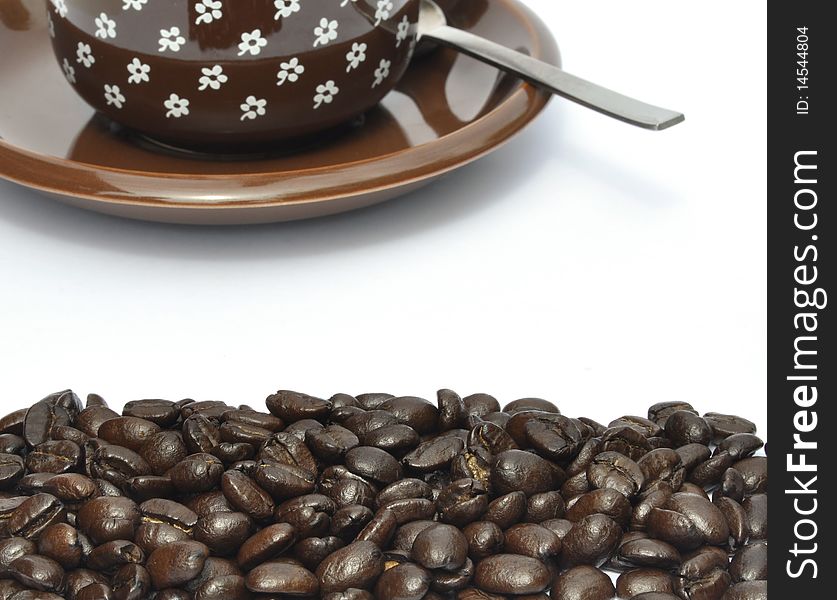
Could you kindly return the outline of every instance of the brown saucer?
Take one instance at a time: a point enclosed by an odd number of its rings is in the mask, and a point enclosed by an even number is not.
[[[469,58],[444,49],[415,61],[395,92],[355,124],[297,145],[248,156],[210,157],[164,148],[115,127],[94,113],[71,89],[52,56],[43,0],[0,0],[0,176],[49,194],[66,203],[94,211],[136,219],[193,224],[238,224],[283,221],[328,215],[372,205],[413,190],[494,150],[537,117],[551,96]],[[557,47],[548,29],[531,11],[515,0],[470,0],[450,20],[486,37],[556,64],[560,61]]]

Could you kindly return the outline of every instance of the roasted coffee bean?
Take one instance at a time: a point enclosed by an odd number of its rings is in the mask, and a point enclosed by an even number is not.
[[[739,434],[743,433],[752,434],[756,434],[756,425],[743,417],[710,412],[703,415],[703,417],[710,427],[712,431],[714,441],[718,442],[734,434]]]
[[[104,422],[99,428],[98,437],[106,441],[138,452],[148,440],[160,431],[160,426],[145,419],[134,417],[118,417]]]
[[[616,590],[619,598],[632,598],[646,592],[657,592],[674,593],[674,584],[672,576],[666,571],[658,569],[648,568],[642,568],[625,572],[618,577],[616,585]]]
[[[750,535],[749,523],[746,512],[741,504],[730,498],[724,497],[720,497],[713,502],[720,510],[726,520],[730,533],[730,545],[733,550],[742,545],[749,539]]]
[[[764,446],[764,442],[755,435],[747,433],[741,433],[732,435],[719,442],[715,450],[716,453],[727,452],[737,460],[741,460],[750,456]]]
[[[628,457],[616,452],[602,452],[594,458],[587,471],[587,480],[596,488],[607,488],[614,489],[629,499],[639,492],[644,483],[643,473],[638,464]]]
[[[153,399],[145,400],[131,401],[126,403],[123,409],[123,415],[133,417],[153,422],[161,427],[167,427],[173,425],[180,417],[180,407],[173,402],[164,400]]]
[[[38,540],[38,553],[56,561],[65,569],[73,569],[79,566],[86,557],[92,550],[90,541],[74,527],[64,523],[55,523],[44,530]]]
[[[266,401],[267,407],[272,414],[289,424],[305,419],[323,420],[327,417],[332,407],[332,402],[304,394],[290,391],[280,391],[268,397]]]
[[[35,590],[57,593],[61,591],[64,585],[65,572],[59,563],[47,557],[38,555],[25,555],[12,562],[10,568],[13,575],[21,584]]]
[[[760,580],[758,581],[746,581],[735,584],[728,588],[722,599],[723,600],[767,600],[767,580]]]
[[[109,572],[127,564],[140,564],[145,562],[145,555],[140,547],[129,541],[125,540],[115,540],[101,545],[93,549],[87,558],[87,566],[98,571]]]
[[[691,598],[711,600],[720,600],[730,585],[731,579],[727,569],[729,565],[726,553],[701,552],[683,562],[675,579],[675,592],[683,598]]]
[[[447,469],[455,457],[462,453],[465,448],[465,442],[459,438],[447,436],[448,437],[439,437],[420,444],[417,448],[408,453],[403,460],[403,464],[411,470],[420,473],[427,473]]]
[[[519,450],[509,450],[496,455],[491,474],[491,483],[495,493],[500,494],[505,494],[516,491],[521,491],[528,496],[543,492],[551,491],[558,483],[559,479],[555,471],[549,462],[535,454]]]
[[[63,502],[68,503],[76,503],[83,502],[92,498],[98,492],[95,482],[90,478],[84,475],[76,473],[54,475],[44,482],[43,491],[54,496]]]
[[[6,522],[7,531],[10,535],[24,537],[28,539],[37,539],[50,525],[66,521],[66,511],[59,499],[47,493],[39,493],[18,503],[11,511]]]
[[[24,465],[24,460],[18,455],[4,453],[0,455],[0,490],[8,490],[14,488],[17,483],[24,475],[26,469]]]
[[[410,426],[420,434],[426,434],[435,431],[438,425],[438,408],[431,403],[421,398],[408,396],[387,399],[379,405],[378,409],[391,413],[399,423]]]
[[[557,577],[552,587],[551,596],[552,600],[611,600],[616,592],[610,578],[600,570],[586,565],[581,565],[567,570]]]
[[[742,476],[744,483],[744,487],[745,495],[759,494],[767,492],[768,477],[767,460],[766,456],[753,456],[740,460],[732,465]]]
[[[0,419],[0,579],[0,598],[90,600],[269,600],[296,597],[318,600],[509,600],[603,600],[614,595],[649,600],[713,600],[760,600],[766,597],[767,480],[766,457],[753,455],[764,445],[747,419],[712,412],[700,417],[689,404],[674,402],[652,406],[648,418],[626,415],[603,425],[591,419],[564,417],[553,403],[532,397],[514,401],[503,412],[495,399],[482,394],[463,398],[451,390],[439,390],[436,405],[415,396],[337,394],[328,400],[285,391],[269,397],[269,413],[216,401],[141,400],[128,403],[120,416],[94,395],[83,410],[72,391],[53,394],[29,409]],[[49,590],[21,584],[21,577],[51,581]],[[621,572],[616,588],[598,567]]]
[[[526,496],[523,492],[518,491],[508,493],[492,500],[482,518],[487,521],[495,523],[502,529],[506,529],[522,520],[527,509],[527,500]]]
[[[605,562],[618,545],[621,534],[621,529],[617,523],[605,515],[596,514],[585,517],[576,523],[563,539],[563,546],[562,559],[568,565],[588,565],[599,566]]]
[[[421,439],[418,433],[412,428],[406,425],[396,423],[378,428],[363,435],[361,440],[363,445],[377,448],[392,453],[402,453],[417,447],[421,443]]]
[[[323,594],[345,591],[351,588],[366,589],[372,586],[384,570],[382,551],[375,544],[365,541],[353,543],[329,555],[319,566],[315,572],[320,585],[320,589]]]
[[[270,562],[258,566],[248,573],[245,579],[245,584],[248,590],[255,593],[272,594],[286,594],[293,597],[311,597],[317,595],[319,588],[319,582],[313,573],[301,566],[285,562]]]
[[[229,470],[222,475],[221,487],[225,497],[231,505],[257,521],[268,519],[272,516],[275,507],[272,497],[249,477],[239,471]]]
[[[666,434],[672,441],[676,448],[687,444],[696,443],[705,445],[710,443],[712,439],[712,431],[709,425],[704,419],[690,411],[684,410],[679,410],[669,415],[666,421],[665,428]]]
[[[724,473],[722,477],[720,486],[715,490],[713,498],[722,497],[727,497],[739,502],[743,501],[745,492],[745,483],[743,477],[740,472],[733,468],[729,468]]]
[[[150,594],[151,590],[151,578],[146,568],[138,564],[126,564],[117,570],[112,579],[112,590],[114,600],[142,600]]]
[[[349,430],[344,427],[337,425],[330,425],[320,430],[309,430],[306,434],[306,439],[305,441],[312,453],[322,460],[331,462],[340,460],[350,450],[360,445],[359,438]]]
[[[768,572],[767,542],[755,542],[739,549],[735,554],[730,565],[730,572],[732,579],[736,583],[742,581],[766,580]]]
[[[235,555],[243,543],[249,538],[253,528],[252,520],[246,514],[239,512],[228,512],[226,513],[215,513],[203,516],[198,519],[193,531],[193,536],[196,541],[201,542],[207,546],[213,554],[220,556],[228,556]]]
[[[650,407],[647,414],[648,419],[656,423],[661,427],[665,428],[668,417],[678,411],[687,411],[696,415],[697,413],[689,403],[683,402],[676,401],[672,402],[664,402],[656,404]]]
[[[296,537],[296,531],[292,526],[286,523],[279,523],[267,527],[250,536],[240,547],[237,554],[237,562],[241,568],[248,571],[256,566],[279,556],[294,544]]]
[[[406,600],[422,600],[429,590],[432,576],[427,570],[415,564],[405,563],[392,568],[384,572],[379,579],[375,587],[375,594],[377,598],[382,598]]]
[[[504,552],[521,555],[539,559],[544,562],[560,553],[563,544],[556,534],[549,529],[533,523],[525,523],[512,526],[504,532]]]
[[[403,476],[401,465],[392,455],[382,449],[365,446],[359,446],[346,453],[345,460],[346,467],[353,473],[379,484],[388,485],[399,479]]]
[[[747,525],[751,540],[768,540],[767,513],[767,494],[756,494],[744,499],[742,506],[746,515],[747,521]]]
[[[72,420],[82,411],[80,400],[70,389],[51,395],[33,405],[25,414],[21,433],[29,446],[34,447],[45,442],[50,439],[50,432],[53,427],[59,425],[72,425]]]
[[[632,512],[631,504],[626,497],[615,489],[604,488],[589,492],[579,497],[566,512],[567,519],[573,522],[579,521],[585,517],[594,514],[603,514],[611,518],[623,527],[627,525],[630,520]]]
[[[662,508],[653,508],[649,514],[648,523],[649,533],[654,537],[668,542],[682,550],[694,549],[704,544],[722,545],[728,542],[729,528],[722,512],[706,498],[694,494],[678,493],[671,496]]]
[[[551,576],[549,569],[540,561],[534,558],[511,554],[497,554],[481,561],[477,564],[474,578],[474,582],[480,589],[490,593],[519,595],[524,594],[535,594],[541,592],[547,588],[550,582]]]
[[[647,567],[661,569],[669,571],[680,565],[682,561],[680,553],[674,546],[663,541],[649,538],[640,538],[623,543],[618,547],[617,556],[621,563],[641,567]]]
[[[651,446],[645,436],[634,428],[629,426],[620,426],[622,427],[608,428],[601,437],[602,443],[602,452],[617,452],[626,456],[635,461],[638,460],[651,450]]]
[[[148,558],[146,566],[151,577],[154,588],[160,590],[176,587],[187,583],[194,579],[200,574],[209,555],[209,548],[198,541],[178,541],[157,549]]]

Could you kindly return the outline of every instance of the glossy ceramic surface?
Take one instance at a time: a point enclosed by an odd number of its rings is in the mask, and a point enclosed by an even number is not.
[[[231,145],[246,147],[306,135],[344,123],[374,106],[390,91],[406,70],[414,47],[419,0],[167,0],[161,3],[144,0],[44,0],[48,10],[48,27],[59,64],[68,81],[90,105],[117,122],[167,143],[197,147]]]
[[[277,148],[269,153],[244,157],[209,156],[172,151],[125,132],[99,116],[77,96],[54,63],[43,0],[0,0],[0,141],[0,176],[47,193],[65,202],[91,210],[138,219],[197,224],[231,224],[279,221],[322,216],[363,207],[401,195],[480,157],[502,144],[537,116],[551,96],[465,56],[443,49],[414,61],[399,86],[360,122],[289,148]],[[479,34],[557,64],[557,48],[547,29],[527,8],[513,0],[469,0],[451,20]]]

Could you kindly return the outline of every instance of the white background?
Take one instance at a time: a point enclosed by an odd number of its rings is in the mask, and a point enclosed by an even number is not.
[[[259,405],[274,389],[289,388],[327,396],[337,392],[385,391],[434,397],[436,388],[491,392],[503,401],[536,395],[555,401],[565,414],[609,420],[623,414],[642,414],[653,401],[690,400],[699,410],[739,412],[750,416],[766,432],[765,4],[760,2],[580,1],[528,0],[556,34],[568,70],[621,91],[687,113],[687,123],[660,134],[635,129],[562,101],[554,101],[536,124],[497,153],[420,192],[373,209],[319,221],[235,229],[201,229],[128,222],[67,208],[0,181],[0,411],[9,412],[60,388],[100,392],[115,404],[142,397],[218,399]]]

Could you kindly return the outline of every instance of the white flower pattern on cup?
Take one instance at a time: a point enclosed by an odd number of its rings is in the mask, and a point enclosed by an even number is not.
[[[390,60],[382,59],[379,64],[379,67],[375,71],[374,75],[375,79],[372,85],[372,89],[382,84],[385,79],[389,77],[392,64]]]
[[[329,81],[316,87],[316,94],[314,97],[314,110],[319,109],[324,104],[331,104],[335,96],[339,93],[339,89],[333,80],[329,80]]]
[[[102,12],[99,16],[95,18],[95,22],[97,29],[94,36],[102,39],[117,38],[116,25],[115,20],[109,18],[106,13]]]
[[[92,54],[92,50],[90,45],[79,41],[76,52],[77,56],[77,63],[82,64],[86,68],[90,68],[96,61],[95,57]]]
[[[137,11],[141,11],[146,4],[147,4],[148,0],[123,0],[123,11],[127,11],[131,9]]]
[[[305,67],[300,63],[299,58],[295,57],[286,62],[282,62],[280,65],[280,70],[277,74],[278,81],[276,86],[281,86],[287,82],[293,83],[299,80],[299,78],[305,71]]]
[[[330,20],[324,17],[320,21],[319,26],[315,28],[314,32],[315,36],[314,47],[321,45],[325,46],[338,37],[338,32],[339,24],[337,20]]]
[[[219,0],[201,0],[195,4],[195,9],[198,14],[198,16],[195,22],[198,25],[204,23],[209,24],[223,17],[222,4]]]
[[[366,60],[366,51],[369,46],[365,43],[353,43],[352,48],[346,55],[346,59],[348,63],[346,70],[347,73],[354,69],[358,69],[358,66]]]
[[[180,118],[184,116],[188,116],[190,112],[189,108],[190,104],[189,100],[185,98],[181,98],[178,94],[172,93],[169,98],[164,103],[164,107],[169,110],[166,114],[166,118]]]
[[[75,69],[70,65],[69,60],[65,58],[62,64],[62,68],[64,72],[66,78],[69,83],[74,84],[76,83]]]
[[[185,44],[186,40],[181,34],[180,28],[176,26],[167,29],[160,29],[159,52],[165,52],[169,50],[173,52],[179,52],[182,46]]]
[[[106,84],[104,87],[104,95],[107,105],[116,107],[118,109],[122,109],[126,99],[118,85],[112,85]]]
[[[132,84],[139,84],[145,82],[149,82],[150,78],[149,74],[151,70],[151,66],[143,63],[140,59],[135,57],[127,66],[129,74],[128,82]]]
[[[379,26],[382,22],[390,18],[392,11],[394,7],[391,0],[378,0],[375,15],[375,26]]]
[[[195,24],[209,24],[225,17],[223,0],[192,0],[197,16]],[[198,91],[219,90],[230,80],[220,64],[203,66],[198,81]],[[261,29],[241,33],[238,56],[259,56],[269,44]],[[322,17],[314,29],[314,47],[327,46],[339,38],[340,23],[337,19]],[[298,82],[306,69],[297,56],[281,62],[277,75],[277,86]],[[159,52],[179,52],[187,41],[179,26],[173,26],[168,29],[160,29]],[[346,74],[357,70],[367,61],[371,44],[364,42],[352,42],[351,48],[346,54]],[[268,99],[250,95],[241,105],[241,121],[254,120],[267,114]],[[313,101],[315,110],[333,103],[340,91],[337,80],[329,80],[317,86]],[[190,114],[191,101],[173,92],[163,103],[167,118],[181,118]],[[151,65],[135,57],[127,66],[129,84],[139,84],[151,81]],[[103,11],[94,20],[96,26],[95,37],[105,40],[117,38],[117,21]],[[287,18],[301,12],[301,0],[273,0],[276,21]],[[406,13],[389,33],[394,36],[396,49],[408,41],[414,24]],[[96,63],[93,45],[79,41],[76,50],[76,63],[90,70]],[[374,22],[376,28],[392,17],[394,12],[394,0],[375,0]],[[127,100],[118,84],[104,85],[104,95],[107,105],[122,109]],[[390,77],[393,61],[383,57],[374,71],[373,90]],[[69,59],[64,59],[61,66],[65,76],[72,85],[77,83],[77,69]],[[148,0],[122,0],[123,11],[141,11],[148,6]],[[51,0],[55,13],[64,19],[69,11],[67,0]],[[47,15],[50,35],[55,36],[52,11]],[[341,8],[358,0],[339,0]]]
[[[278,21],[278,20],[289,17],[300,10],[300,0],[275,0],[274,5],[277,11],[274,18]]]
[[[210,68],[201,68],[202,75],[199,80],[199,91],[204,91],[209,88],[213,90],[219,90],[228,80],[228,76],[225,74],[221,65],[216,65]]]
[[[254,120],[259,116],[264,116],[266,113],[267,100],[263,99],[258,99],[252,95],[246,98],[244,103],[240,107],[243,113],[240,120],[242,121],[249,120]]]
[[[68,9],[66,4],[66,0],[51,0],[55,10],[56,14],[65,19],[68,13]]]
[[[256,29],[251,32],[242,34],[241,38],[241,42],[238,46],[239,50],[238,56],[243,56],[249,52],[251,56],[256,56],[260,54],[263,48],[267,46],[267,40],[262,37],[261,29]]]
[[[402,21],[397,25],[396,42],[396,48],[400,47],[400,46],[408,37],[411,24],[407,15],[404,15]]]

